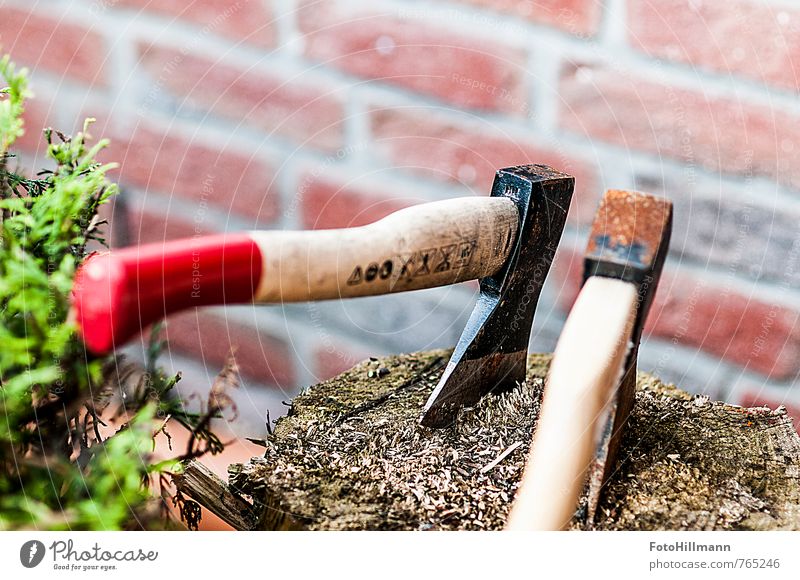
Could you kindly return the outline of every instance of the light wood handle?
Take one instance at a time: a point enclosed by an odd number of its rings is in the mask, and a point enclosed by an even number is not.
[[[491,275],[501,268],[514,245],[518,223],[518,210],[509,198],[459,198],[413,206],[396,212],[377,222],[361,227],[347,229],[293,232],[277,231],[250,232],[261,251],[263,262],[262,276],[254,300],[258,302],[288,302],[365,296],[442,286]]]
[[[137,334],[144,327],[176,311],[197,306],[251,302],[287,302],[352,297],[436,287],[492,275],[502,267],[513,248],[519,224],[518,209],[509,197],[454,199],[409,207],[367,226],[349,229],[293,232],[281,231],[258,231],[197,237],[115,250],[90,257],[77,273],[73,293],[73,314],[85,344],[94,353],[103,354]]]
[[[616,388],[622,376],[637,308],[637,291],[633,284],[614,279],[594,276],[588,279],[569,315],[556,347],[545,388],[541,411],[524,473],[506,526],[507,530],[563,530],[573,516],[600,438]]]

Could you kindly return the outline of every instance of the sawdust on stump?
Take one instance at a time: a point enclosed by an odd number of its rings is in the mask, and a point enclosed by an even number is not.
[[[293,401],[289,415],[279,420],[265,443],[265,455],[229,468],[231,489],[254,501],[260,529],[395,530],[502,530],[521,475],[538,414],[549,355],[530,356],[527,383],[507,392],[486,397],[477,406],[462,411],[454,427],[437,431],[417,425],[420,412],[449,357],[448,351],[433,351],[366,361],[336,378],[312,387]],[[579,509],[573,521],[573,529],[800,529],[800,440],[784,410],[742,409],[692,396],[640,372],[636,402],[620,455],[623,459],[602,500],[595,524],[586,523]]]

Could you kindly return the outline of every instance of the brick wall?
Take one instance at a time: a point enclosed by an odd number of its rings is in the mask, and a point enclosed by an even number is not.
[[[800,388],[793,389],[800,361],[800,115],[800,11],[791,0],[735,0],[727,3],[692,0],[376,0],[368,3],[348,0],[0,0],[0,46],[32,69],[37,99],[28,110],[29,134],[22,140],[26,164],[42,153],[35,133],[46,124],[73,130],[82,114],[98,117],[94,132],[114,140],[107,157],[121,163],[117,177],[126,189],[113,211],[114,238],[119,245],[238,228],[329,228],[368,222],[409,204],[461,195],[486,195],[496,167],[542,161],[577,176],[577,188],[567,232],[535,322],[533,348],[551,350],[575,293],[587,225],[604,188],[633,188],[669,196],[676,203],[676,229],[665,274],[642,348],[642,366],[693,391],[748,404],[787,405],[800,415]],[[217,370],[229,345],[238,344],[245,387],[238,396],[244,422],[239,431],[256,436],[263,430],[263,408],[279,413],[281,399],[370,355],[453,345],[473,305],[475,285],[353,301],[262,307],[211,308],[174,317],[167,364],[184,370],[189,391]]]

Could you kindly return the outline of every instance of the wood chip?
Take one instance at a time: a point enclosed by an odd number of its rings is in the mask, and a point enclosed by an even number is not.
[[[380,359],[380,364],[393,371],[382,379],[365,381],[365,364],[310,389],[294,401],[291,414],[277,422],[274,434],[266,438],[265,454],[231,470],[230,486],[266,506],[259,524],[264,529],[286,528],[289,519],[300,528],[335,530],[451,530],[502,529],[516,491],[538,415],[547,359],[534,354],[529,360],[529,374],[525,385],[485,397],[471,409],[464,409],[450,428],[433,430],[419,426],[419,412],[434,387],[449,353],[440,351]],[[711,401],[699,406],[691,395],[640,373],[635,407],[623,439],[620,463],[605,492],[598,519],[589,524],[576,517],[570,526],[588,529],[800,529],[800,439],[784,413],[746,411]],[[305,439],[313,422],[313,440]]]
[[[506,449],[495,459],[491,462],[483,467],[480,471],[481,474],[485,474],[492,470],[495,467],[523,443],[519,441],[511,445]]]

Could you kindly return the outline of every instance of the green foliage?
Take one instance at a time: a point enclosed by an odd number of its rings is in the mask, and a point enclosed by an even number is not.
[[[27,90],[26,74],[4,57],[0,62],[0,111],[0,370],[0,530],[27,527],[54,529],[117,529],[154,521],[147,516],[149,492],[146,484],[153,478],[164,487],[166,474],[180,468],[176,460],[154,463],[151,455],[155,434],[166,432],[166,424],[172,417],[193,433],[183,458],[221,450],[222,444],[209,430],[210,419],[222,410],[217,406],[199,414],[186,411],[181,401],[170,394],[180,376],[168,377],[155,364],[162,344],[153,340],[146,369],[138,369],[118,356],[102,359],[90,357],[77,337],[75,325],[70,318],[70,294],[76,269],[86,256],[89,242],[103,242],[97,211],[118,189],[105,175],[112,166],[95,161],[106,140],[89,146],[89,120],[74,138],[47,129],[48,157],[55,167],[31,179],[8,169],[11,145],[23,132],[22,114]],[[125,392],[125,380],[134,384],[131,394]],[[104,420],[114,420],[112,429]]]
[[[28,96],[27,83],[27,75],[24,69],[18,72],[15,71],[15,67],[8,56],[4,56],[0,61],[0,76],[5,80],[6,88],[0,88],[0,93],[5,94],[8,98],[0,100],[0,158],[2,158],[15,140],[23,134],[23,122],[21,117],[24,109],[24,100]]]

